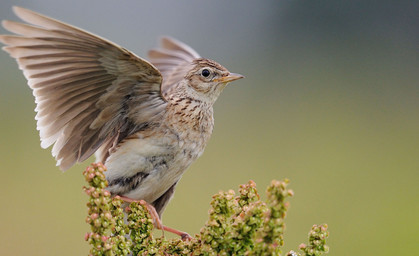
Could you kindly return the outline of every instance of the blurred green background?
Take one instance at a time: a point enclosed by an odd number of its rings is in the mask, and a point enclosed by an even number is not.
[[[67,1],[39,0],[21,1],[1,0],[0,5],[0,18],[17,20],[10,9],[13,4],[26,7],[101,35],[143,56],[149,48],[155,47],[159,35],[171,35],[189,44],[203,56],[216,60],[232,71],[246,75],[246,79],[235,82],[225,90],[215,106],[216,129],[204,155],[190,167],[179,184],[174,198],[164,213],[164,224],[192,233],[198,233],[206,220],[211,196],[220,190],[235,188],[251,179],[257,183],[261,194],[272,179],[289,178],[295,193],[287,219],[285,250],[296,249],[301,242],[305,242],[312,223],[328,223],[330,228],[330,255],[411,255],[418,251],[419,223],[419,124],[418,1],[343,1],[337,0],[273,1],[145,1],[79,0]],[[81,172],[94,159],[78,165],[65,173],[59,171],[49,151],[41,149],[33,110],[35,106],[33,96],[14,60],[2,51],[0,55],[0,176],[0,199],[2,203],[0,215],[0,255],[87,255],[88,247],[83,238],[89,227],[85,223],[87,197],[81,192],[84,182]]]

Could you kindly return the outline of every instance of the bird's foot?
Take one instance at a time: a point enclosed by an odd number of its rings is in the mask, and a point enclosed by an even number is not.
[[[171,228],[163,225],[163,224],[155,208],[155,207],[143,200],[134,200],[134,199],[123,196],[119,196],[122,200],[129,203],[136,202],[146,207],[152,218],[154,226],[158,229],[162,230],[164,237],[164,231],[170,232],[180,236],[183,241],[188,241],[192,239],[192,238],[188,233]]]
[[[190,241],[192,238],[188,233],[174,229],[171,228],[166,226],[163,226],[163,230],[168,231],[168,232],[173,233],[180,236],[183,241]]]

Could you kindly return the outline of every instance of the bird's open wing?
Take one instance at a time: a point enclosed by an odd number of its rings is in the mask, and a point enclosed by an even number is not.
[[[163,80],[162,89],[163,95],[167,90],[167,89],[176,84],[181,80],[182,80],[187,73],[192,67],[192,62],[196,59],[201,58],[197,52],[187,45],[173,38],[167,37],[162,37],[160,41],[161,48],[151,49],[148,54],[150,62],[155,66],[156,66],[163,76]]]
[[[113,43],[85,31],[23,8],[14,7],[15,14],[28,24],[3,20],[3,27],[16,35],[0,35],[0,41],[7,45],[3,49],[16,59],[28,82],[33,91],[37,105],[36,109],[37,128],[40,132],[41,146],[46,148],[54,144],[52,153],[61,169],[66,170],[76,163],[87,159],[105,142],[118,139],[121,134],[127,136],[137,128],[146,125],[163,113],[166,103],[161,94],[161,73],[151,64]]]

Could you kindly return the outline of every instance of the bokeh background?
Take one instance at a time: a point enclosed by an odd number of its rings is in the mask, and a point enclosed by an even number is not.
[[[36,0],[21,1],[1,0],[0,5],[0,19],[18,20],[11,11],[12,4],[26,7],[101,35],[143,56],[154,46],[161,35],[173,36],[189,44],[203,56],[216,60],[234,72],[244,74],[247,78],[230,84],[215,105],[216,128],[205,153],[185,174],[164,215],[164,224],[196,234],[206,221],[211,195],[237,186],[251,179],[257,183],[261,194],[272,179],[289,178],[295,192],[286,222],[285,250],[296,249],[301,242],[305,242],[312,223],[328,223],[330,228],[330,255],[411,255],[418,251],[419,223],[419,68],[418,57],[419,29],[417,1],[312,0],[252,1],[150,1],[76,0],[70,1]],[[0,55],[0,255],[87,255],[88,245],[82,240],[89,227],[85,223],[87,197],[81,192],[84,182],[81,172],[92,160],[78,165],[65,173],[59,171],[49,151],[41,149],[33,111],[35,107],[33,96],[14,60],[2,51]]]

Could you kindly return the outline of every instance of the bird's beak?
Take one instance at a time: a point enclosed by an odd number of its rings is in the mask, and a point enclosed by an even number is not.
[[[231,73],[227,76],[226,76],[216,79],[217,82],[226,83],[234,81],[239,79],[244,78],[244,76],[240,74],[235,73]]]

